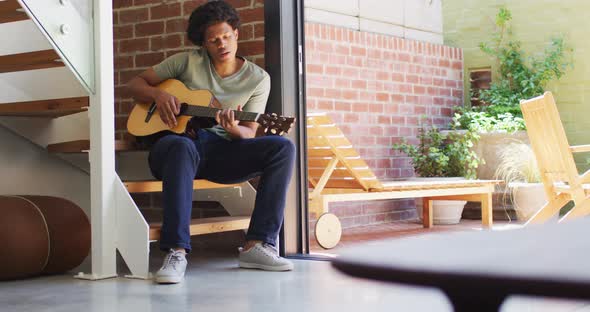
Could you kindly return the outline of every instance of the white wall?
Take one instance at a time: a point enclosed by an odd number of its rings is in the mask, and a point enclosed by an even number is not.
[[[381,33],[398,37],[442,44],[443,40],[442,15],[442,0],[305,0],[305,21],[334,25],[368,32]]]
[[[0,195],[43,195],[63,197],[77,204],[89,215],[90,208],[90,187],[88,174],[76,168],[29,141],[0,126],[0,140],[1,144],[0,155]]]
[[[90,216],[90,179],[89,175],[52,155],[45,150],[27,140],[0,126],[0,195],[41,195],[61,197],[69,200],[81,207],[88,216]],[[73,272],[88,270],[89,258]]]

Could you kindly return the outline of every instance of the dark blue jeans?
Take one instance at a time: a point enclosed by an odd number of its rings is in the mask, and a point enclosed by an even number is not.
[[[199,130],[197,139],[176,135],[169,135],[160,139],[152,146],[149,156],[149,165],[153,175],[158,179],[163,181],[163,221],[160,246],[163,251],[180,246],[190,252],[190,227],[193,189],[193,179],[202,178],[215,182],[228,184],[243,182],[260,175],[261,177],[257,192],[255,205],[246,238],[250,240],[259,240],[276,246],[276,240],[283,220],[287,188],[292,172],[295,155],[295,146],[290,140],[277,136],[269,136],[229,141],[205,130]]]

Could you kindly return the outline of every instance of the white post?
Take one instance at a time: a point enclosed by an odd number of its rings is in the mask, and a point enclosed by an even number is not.
[[[116,182],[114,143],[114,91],[112,1],[93,0],[95,57],[94,57],[96,92],[90,96],[90,148],[89,157],[90,165],[92,245],[91,251],[92,271],[90,275],[79,275],[78,277],[96,280],[117,276],[116,265],[117,208],[115,188]]]

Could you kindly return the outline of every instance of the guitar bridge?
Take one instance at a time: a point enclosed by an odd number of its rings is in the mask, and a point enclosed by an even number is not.
[[[150,107],[148,111],[145,119],[144,122],[147,123],[149,122],[152,116],[155,111],[157,106],[155,102],[153,102]]]

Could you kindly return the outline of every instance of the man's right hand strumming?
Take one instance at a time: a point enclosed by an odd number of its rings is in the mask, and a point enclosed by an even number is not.
[[[175,96],[168,93],[164,91],[159,91],[154,99],[157,107],[158,112],[162,121],[166,124],[171,128],[176,127],[177,123],[175,116],[180,113],[180,105],[179,101]]]
[[[155,102],[157,107],[158,112],[162,121],[171,128],[175,127],[177,123],[175,116],[179,114],[180,106],[179,100],[174,96],[164,91],[158,89],[154,87],[162,82],[164,79],[159,78],[153,69],[154,68],[149,68],[128,82],[127,87],[135,100],[145,102]]]

